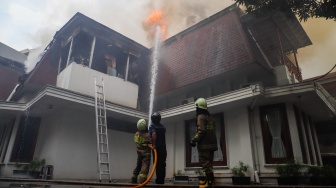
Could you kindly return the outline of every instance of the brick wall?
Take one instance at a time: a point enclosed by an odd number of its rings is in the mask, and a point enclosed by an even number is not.
[[[211,20],[205,23],[204,22],[199,26],[185,34],[184,33],[176,35],[174,40],[165,43],[161,48],[160,54],[161,58],[159,68],[159,72],[157,88],[157,95],[174,89],[182,87],[187,85],[240,67],[253,62],[255,58],[252,53],[244,31],[238,16],[236,12],[232,11],[214,20]]]
[[[15,87],[18,83],[18,79],[20,75],[22,75],[23,74],[19,72],[8,67],[5,67],[0,65],[0,100],[4,101],[7,100],[7,99]]]
[[[43,86],[48,84],[51,85],[56,85],[58,68],[58,64],[56,63],[52,63],[51,60],[50,55],[50,51],[48,51],[46,55],[41,60],[37,66],[33,71],[34,71],[34,74],[33,72],[29,78],[28,76],[27,82],[40,85]]]

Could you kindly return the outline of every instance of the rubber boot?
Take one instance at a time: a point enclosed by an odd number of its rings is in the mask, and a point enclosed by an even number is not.
[[[141,184],[147,180],[147,177],[140,177],[139,180],[139,184]]]
[[[210,186],[211,188],[214,182],[214,174],[212,171],[211,173],[208,173],[206,174],[208,181],[209,188]]]
[[[207,177],[205,178],[201,180],[200,179],[199,186],[200,188],[207,187],[208,187],[208,181]]]
[[[202,188],[208,187],[212,187],[212,186],[214,179],[214,175],[212,171],[211,173],[207,173],[206,176],[206,178],[203,182],[201,179],[199,187]]]

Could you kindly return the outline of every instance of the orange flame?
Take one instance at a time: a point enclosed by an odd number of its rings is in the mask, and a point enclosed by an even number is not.
[[[164,17],[163,11],[159,9],[155,9],[157,10],[152,11],[150,15],[147,18],[143,25],[144,28],[147,33],[147,39],[148,39],[152,42],[155,36],[156,28],[158,25],[161,29],[161,40],[165,40],[167,38],[166,27],[167,29],[166,23]]]

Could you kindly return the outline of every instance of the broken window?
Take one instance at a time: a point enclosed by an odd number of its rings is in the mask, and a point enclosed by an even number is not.
[[[105,38],[98,36],[94,36],[91,34],[84,31],[79,31],[77,34],[67,40],[63,45],[61,52],[61,59],[59,63],[59,72],[62,72],[69,64],[74,63],[80,64],[88,67],[92,69],[108,75],[118,77],[138,84],[138,79],[139,77],[137,69],[138,68],[139,60],[138,56],[131,53],[124,49],[121,45],[116,42],[109,41]]]

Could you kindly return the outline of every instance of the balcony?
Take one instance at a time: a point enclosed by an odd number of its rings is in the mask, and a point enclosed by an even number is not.
[[[113,103],[128,107],[135,108],[137,107],[138,91],[138,86],[131,82],[126,81],[122,78],[111,76],[89,68],[89,67],[74,63],[72,63],[62,70],[57,77],[57,82],[56,86],[59,87],[77,92],[94,97],[95,93],[94,76],[96,77],[98,84],[100,84],[102,79],[104,80],[105,100]]]
[[[284,59],[284,63],[286,66],[289,72],[295,75],[295,78],[300,82],[302,82],[302,76],[301,69],[299,68],[295,65],[293,63],[288,57],[284,56],[283,55]]]

